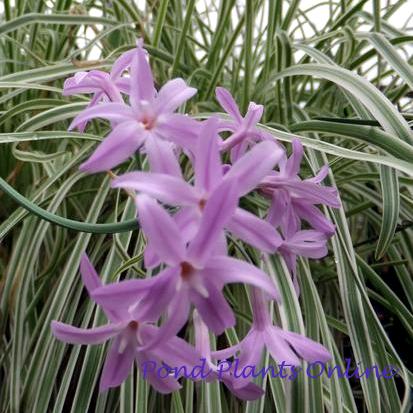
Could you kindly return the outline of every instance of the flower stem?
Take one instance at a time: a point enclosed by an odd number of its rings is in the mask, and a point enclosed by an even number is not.
[[[18,192],[2,178],[0,178],[0,189],[12,198],[21,206],[30,212],[47,221],[69,229],[75,230],[80,232],[84,232],[98,234],[110,234],[131,231],[138,228],[137,219],[133,219],[118,223],[95,224],[68,219],[57,215],[46,210],[33,203]]]

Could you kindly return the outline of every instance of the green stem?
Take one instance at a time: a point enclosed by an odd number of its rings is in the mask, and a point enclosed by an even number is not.
[[[93,224],[69,219],[56,215],[34,204],[29,200],[18,192],[3,179],[0,177],[0,189],[12,198],[22,207],[44,220],[63,227],[81,232],[84,232],[98,234],[110,234],[131,231],[138,228],[138,225],[136,219],[126,221],[119,223]]]

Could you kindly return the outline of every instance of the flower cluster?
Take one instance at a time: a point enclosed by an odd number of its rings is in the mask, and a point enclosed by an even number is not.
[[[230,93],[223,88],[216,88],[216,98],[228,115],[225,120],[212,116],[202,122],[175,111],[197,92],[180,78],[171,80],[156,91],[147,53],[140,40],[137,47],[123,54],[114,64],[110,73],[95,70],[77,74],[66,81],[63,92],[67,95],[81,93],[93,94],[90,104],[73,121],[70,127],[83,131],[90,119],[103,118],[111,123],[111,131],[80,169],[89,173],[106,171],[117,166],[140,150],[147,158],[150,171],[135,171],[113,178],[112,187],[134,190],[139,224],[147,239],[143,265],[157,275],[146,278],[129,280],[103,286],[98,275],[86,255],[82,257],[80,270],[84,284],[91,298],[101,306],[109,321],[106,325],[85,330],[53,320],[52,329],[55,336],[65,342],[79,344],[97,344],[111,339],[111,345],[102,372],[100,390],[120,385],[128,376],[135,361],[139,367],[149,360],[171,367],[184,366],[190,369],[202,359],[207,362],[211,374],[208,380],[220,380],[238,397],[248,400],[259,398],[263,391],[247,378],[235,378],[230,370],[224,376],[216,374],[218,362],[237,355],[241,366],[258,365],[265,347],[276,361],[297,365],[302,361],[328,361],[331,355],[323,346],[301,335],[283,330],[272,323],[268,306],[281,298],[272,279],[261,269],[245,261],[229,256],[226,237],[228,233],[258,250],[261,255],[281,253],[291,273],[298,292],[296,261],[298,256],[321,259],[327,252],[326,242],[334,232],[334,227],[315,205],[339,206],[336,189],[319,185],[329,171],[326,166],[313,178],[303,180],[298,176],[304,149],[297,139],[292,144],[292,154],[288,157],[284,148],[269,134],[256,127],[263,113],[263,106],[251,102],[244,118]],[[254,321],[247,336],[237,345],[213,353],[209,347],[209,333],[219,335],[237,323],[234,314],[223,293],[224,286],[231,283],[243,283],[249,285]],[[269,198],[270,206],[264,219],[242,208],[239,200],[253,191],[265,201]],[[146,377],[157,391],[167,393],[180,388],[179,376],[159,377],[154,372]],[[194,346],[176,336],[189,320],[192,309],[196,337]],[[186,157],[192,166],[193,176],[187,180],[182,171],[179,161],[181,156]],[[230,164],[223,163],[222,159],[230,159]]]

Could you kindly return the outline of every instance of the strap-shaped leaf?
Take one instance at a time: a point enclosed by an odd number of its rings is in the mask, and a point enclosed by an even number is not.
[[[393,238],[396,228],[399,215],[400,205],[400,198],[399,185],[397,171],[388,167],[382,165],[380,168],[380,178],[383,202],[383,207],[382,222],[378,241],[376,246],[375,257],[377,260],[382,258],[386,252]]]

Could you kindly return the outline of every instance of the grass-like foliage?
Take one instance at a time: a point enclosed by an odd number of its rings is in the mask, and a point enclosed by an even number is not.
[[[390,19],[411,1],[341,0],[312,2],[296,0],[217,1],[213,0],[83,1],[4,0],[0,6],[0,202],[0,412],[250,412],[409,412],[412,377],[407,365],[413,332],[413,190],[413,135],[409,123],[412,119],[413,59],[408,24],[393,26]],[[135,46],[137,37],[144,37],[157,86],[174,77],[182,77],[199,92],[184,109],[196,118],[220,110],[214,95],[216,86],[229,88],[244,112],[251,101],[266,105],[261,127],[287,146],[298,135],[305,148],[301,177],[311,177],[326,163],[331,171],[324,184],[338,187],[343,207],[323,210],[337,227],[326,258],[319,260],[300,259],[298,267],[301,294],[298,299],[286,265],[278,256],[271,257],[267,270],[279,286],[284,303],[273,310],[274,322],[324,344],[334,356],[331,364],[344,366],[346,357],[364,367],[394,365],[399,374],[391,379],[322,377],[314,380],[303,374],[293,381],[268,377],[256,380],[266,391],[259,401],[242,403],[217,383],[184,381],[182,390],[166,397],[152,390],[136,370],[120,388],[99,394],[98,383],[106,346],[83,347],[62,344],[51,335],[50,322],[54,319],[84,327],[104,324],[104,315],[86,295],[78,270],[82,253],[86,250],[105,282],[145,276],[142,253],[146,242],[136,223],[134,202],[122,191],[109,189],[110,177],[103,173],[87,176],[77,169],[110,129],[105,121],[93,120],[84,133],[66,131],[71,119],[89,103],[84,95],[62,97],[63,80],[74,73],[97,68],[106,71],[121,53]],[[251,322],[251,308],[245,286],[231,284],[224,292],[238,319],[236,327],[228,330],[211,346],[234,345],[245,335]],[[233,239],[229,245],[232,255],[257,264],[258,252]],[[134,169],[148,169],[144,155],[138,155],[113,171],[119,173]],[[246,209],[260,213],[263,199],[252,195],[242,199]],[[193,342],[191,322],[181,335]],[[182,167],[190,175],[190,164]],[[262,362],[274,364],[267,356]]]

